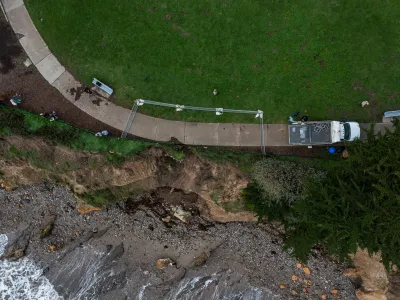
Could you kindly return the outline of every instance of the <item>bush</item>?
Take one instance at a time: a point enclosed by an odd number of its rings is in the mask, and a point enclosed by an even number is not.
[[[304,192],[304,182],[311,179],[318,181],[322,180],[325,176],[323,172],[300,164],[288,161],[284,161],[272,158],[260,160],[252,169],[252,180],[246,189],[243,190],[243,195],[248,207],[255,211],[255,212],[260,219],[265,216],[270,220],[284,220],[286,215],[289,211],[290,206],[297,200],[303,196]]]

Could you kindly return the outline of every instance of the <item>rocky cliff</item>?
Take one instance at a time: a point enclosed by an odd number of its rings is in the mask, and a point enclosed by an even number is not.
[[[3,188],[0,192],[0,234],[7,234],[7,244],[3,243],[3,258],[9,269],[13,261],[22,262],[25,258],[34,262],[57,294],[66,299],[223,299],[348,299],[366,299],[398,299],[398,276],[389,276],[376,258],[360,253],[354,260],[355,268],[350,269],[336,264],[316,251],[305,266],[281,250],[282,241],[280,232],[269,225],[255,223],[255,217],[249,212],[244,211],[240,198],[240,190],[247,185],[246,176],[236,167],[228,163],[216,162],[201,158],[188,151],[179,160],[162,148],[153,147],[134,157],[119,160],[115,153],[84,153],[46,143],[41,140],[12,136],[0,140],[0,183]],[[103,209],[89,205],[84,201],[108,203]]]

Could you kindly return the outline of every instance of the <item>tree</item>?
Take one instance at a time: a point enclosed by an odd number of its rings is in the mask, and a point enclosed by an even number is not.
[[[347,145],[350,157],[341,164],[328,170],[326,177],[321,181],[310,180],[306,185],[304,197],[299,198],[290,208],[289,212],[282,220],[286,226],[286,247],[293,249],[294,255],[301,259],[306,260],[310,249],[317,243],[324,245],[329,253],[337,255],[343,259],[347,258],[349,253],[356,253],[357,247],[366,248],[371,253],[381,251],[383,261],[387,268],[390,262],[400,266],[400,127],[396,121],[393,132],[387,131],[385,135],[380,134],[374,135],[372,126],[368,133],[366,142],[357,141]]]
[[[273,158],[268,158],[257,162],[252,171],[252,180],[247,187],[242,191],[248,208],[252,209],[260,219],[267,217],[270,221],[275,220],[284,221],[288,215],[290,206],[302,196],[304,192],[304,180],[311,179],[317,182],[321,181],[325,176],[324,172],[317,170],[313,168],[290,161],[280,160]]]

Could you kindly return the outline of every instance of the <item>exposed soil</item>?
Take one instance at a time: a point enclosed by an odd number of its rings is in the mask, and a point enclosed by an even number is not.
[[[23,53],[22,48],[15,44],[13,40],[14,38],[14,34],[11,28],[3,21],[2,16],[0,16],[0,42],[1,40],[0,47],[0,74],[6,74],[15,67],[13,61],[13,57],[18,57]]]
[[[83,112],[67,100],[54,88],[46,81],[33,65],[27,68],[23,64],[27,56],[20,45],[16,36],[2,14],[0,16],[0,94],[11,95],[18,93],[23,93],[23,100],[20,106],[22,108],[36,113],[49,112],[55,111],[60,119],[76,126],[95,132],[106,128],[112,135],[121,135],[119,131],[99,121],[87,114]],[[4,104],[8,105],[7,100]]]
[[[227,212],[213,200],[213,193],[218,190],[219,196],[218,202],[234,202],[239,200],[241,191],[247,184],[247,180],[240,170],[227,163],[217,163],[201,159],[195,155],[188,152],[182,161],[178,161],[170,157],[166,152],[159,148],[153,147],[127,160],[119,165],[112,165],[107,162],[107,154],[82,152],[77,152],[67,148],[51,145],[40,139],[29,139],[16,136],[10,136],[0,140],[0,186],[4,187],[8,186],[13,187],[22,185],[37,184],[49,179],[54,180],[69,187],[78,196],[99,191],[111,191],[105,196],[108,200],[125,199],[131,195],[146,190],[168,186],[176,190],[183,190],[196,193],[195,199],[190,196],[186,200],[190,202],[194,201],[205,204],[198,207],[204,216],[219,222],[239,221],[255,221],[256,217],[252,213],[243,211],[234,212]],[[29,153],[29,157],[10,157],[10,150],[13,147],[21,153]],[[134,209],[137,203],[130,206]]]

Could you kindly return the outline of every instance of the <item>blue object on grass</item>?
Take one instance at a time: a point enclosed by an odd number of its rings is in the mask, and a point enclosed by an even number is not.
[[[328,151],[329,151],[330,154],[335,154],[336,152],[336,148],[334,147],[329,147]]]

